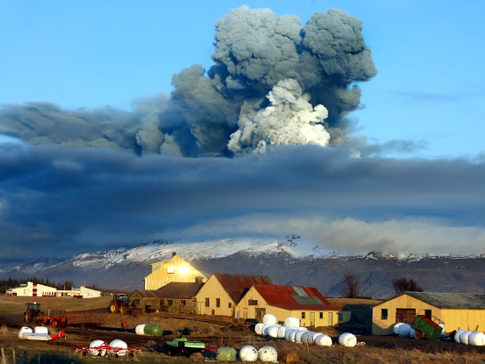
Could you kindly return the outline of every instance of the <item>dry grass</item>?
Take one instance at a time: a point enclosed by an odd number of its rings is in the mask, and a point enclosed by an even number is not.
[[[17,314],[25,311],[26,303],[30,301],[35,301],[41,303],[42,310],[46,311],[47,309],[56,310],[64,309],[72,311],[81,310],[89,310],[101,308],[107,308],[112,297],[106,296],[96,298],[80,299],[69,297],[15,297],[1,296],[0,298],[0,315],[5,314]]]

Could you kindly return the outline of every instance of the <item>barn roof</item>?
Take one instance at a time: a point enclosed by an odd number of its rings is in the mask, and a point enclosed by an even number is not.
[[[215,273],[213,274],[235,303],[239,302],[243,295],[253,286],[258,284],[271,285],[272,283],[271,279],[267,276],[261,275],[251,275],[235,274]]]
[[[403,292],[406,294],[429,304],[439,308],[458,309],[485,309],[485,295],[472,294],[460,293],[448,293],[426,292]]]
[[[156,292],[157,296],[162,298],[189,299],[194,297],[204,283],[200,282],[172,282],[160,288]]]
[[[316,310],[320,311],[327,310],[341,310],[341,307],[331,305],[321,294],[316,288],[303,286],[289,286],[267,285],[255,285],[254,287],[267,303],[269,305],[291,310]]]

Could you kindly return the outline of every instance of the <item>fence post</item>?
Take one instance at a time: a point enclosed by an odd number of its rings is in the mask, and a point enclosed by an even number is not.
[[[1,347],[1,352],[2,364],[6,364],[6,360],[5,356],[4,347]]]

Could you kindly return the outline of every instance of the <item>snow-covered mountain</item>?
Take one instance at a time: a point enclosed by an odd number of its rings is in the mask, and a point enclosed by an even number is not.
[[[266,274],[277,284],[307,285],[317,287],[326,295],[339,295],[342,278],[345,273],[352,272],[361,279],[362,293],[367,296],[384,297],[392,295],[392,279],[406,276],[416,278],[425,289],[437,291],[485,293],[485,272],[482,268],[485,261],[485,254],[472,257],[429,256],[383,254],[379,252],[368,253],[331,251],[316,245],[297,236],[289,236],[283,239],[265,239],[235,238],[213,241],[185,242],[173,242],[161,241],[130,248],[121,248],[82,254],[66,259],[52,259],[20,264],[0,264],[0,278],[14,277],[21,278],[35,276],[56,281],[72,280],[77,284],[84,282],[105,288],[126,289],[143,289],[143,278],[152,271],[150,264],[168,258],[175,252],[208,275],[215,272],[254,274]]]

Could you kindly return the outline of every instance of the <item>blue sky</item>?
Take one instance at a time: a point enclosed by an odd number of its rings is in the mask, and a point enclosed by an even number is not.
[[[304,1],[176,1],[26,1],[0,0],[0,133],[17,136],[23,143],[0,142],[0,261],[70,254],[168,239],[187,241],[233,237],[278,237],[296,233],[330,250],[434,254],[481,254],[485,245],[485,154],[483,149],[485,82],[482,20],[485,5],[477,1]],[[260,143],[271,139],[261,127],[276,107],[276,101],[264,104],[266,92],[294,97],[299,112],[312,114],[296,83],[269,83],[273,69],[256,81],[246,73],[225,75],[224,84],[217,81],[229,69],[231,60],[223,60],[225,47],[219,42],[221,68],[206,76],[194,65],[213,66],[215,24],[220,18],[237,27],[233,10],[245,4],[252,8],[270,8],[276,15],[295,14],[305,26],[315,12],[337,7],[362,20],[364,43],[371,49],[377,75],[358,84],[362,91],[359,108],[350,112],[352,138],[346,135],[348,125],[337,116],[326,125],[338,142],[341,131],[343,142],[331,148],[292,142],[261,150]],[[315,61],[325,74],[315,85],[307,85],[313,99],[348,101],[339,111],[354,110],[355,94],[345,93],[358,77],[348,81],[345,72],[333,74]],[[293,51],[308,51],[310,46],[291,32],[295,22],[286,22],[281,38],[272,35],[263,39],[291,43]],[[301,53],[297,61],[278,71],[304,82],[311,80]],[[365,52],[360,50],[347,68],[368,71]],[[255,40],[240,39],[231,27],[220,33],[242,48]],[[306,125],[324,141],[323,123]],[[227,143],[240,131],[237,147],[248,147],[240,154]],[[276,125],[270,132],[289,138],[289,130]],[[273,60],[269,47],[262,57],[252,57],[250,61]],[[258,144],[249,144],[243,134],[252,128],[259,133],[249,134]],[[249,11],[255,19],[272,19],[267,13]],[[317,44],[310,59],[320,51]],[[345,26],[355,23],[345,17]]]
[[[215,21],[225,15],[231,9],[246,4],[252,8],[271,8],[277,15],[292,14],[299,16],[304,24],[315,11],[333,7],[342,9],[363,21],[365,43],[370,46],[378,73],[376,77],[360,85],[363,90],[361,101],[365,108],[352,114],[360,134],[377,143],[403,139],[420,143],[425,149],[414,150],[411,156],[427,157],[467,155],[472,156],[483,151],[481,138],[484,133],[482,103],[485,98],[485,73],[481,69],[485,61],[485,50],[481,46],[485,32],[480,28],[484,6],[481,2],[427,1],[292,1],[212,1],[208,2],[188,1],[167,2],[153,1],[79,1],[75,2],[55,1],[16,1],[2,0],[0,4],[0,104],[16,104],[32,101],[52,102],[64,108],[93,108],[108,105],[130,111],[132,101],[172,90],[170,83],[172,75],[193,64],[202,64],[207,70],[213,63],[212,59]]]

